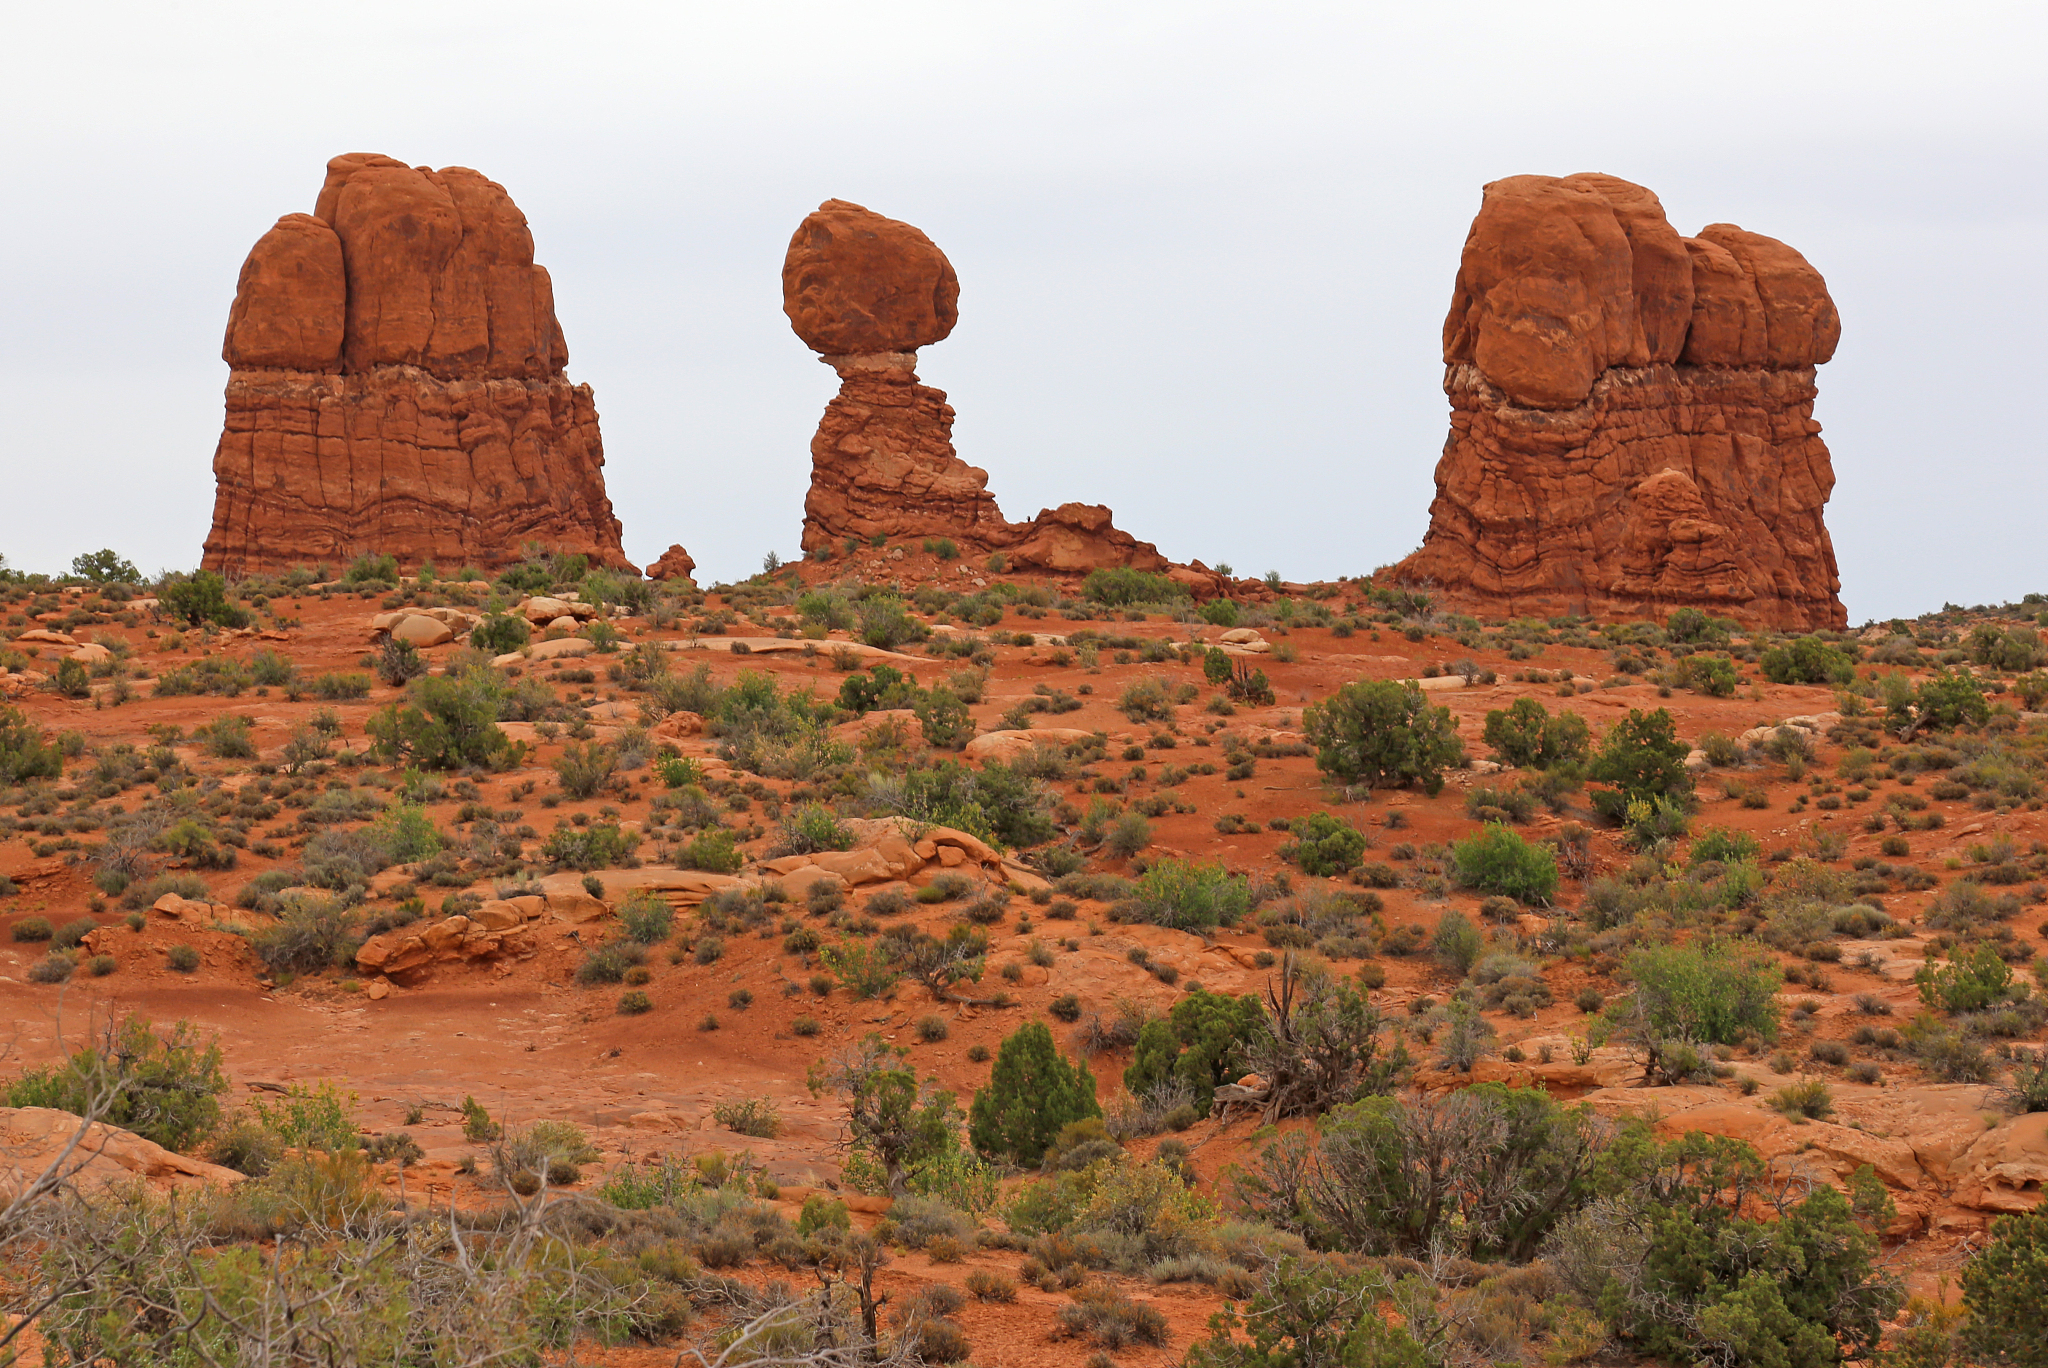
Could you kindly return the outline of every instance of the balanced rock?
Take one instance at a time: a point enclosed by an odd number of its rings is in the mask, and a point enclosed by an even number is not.
[[[1502,614],[1661,613],[1688,606],[1762,626],[1803,629],[1846,625],[1833,549],[1821,515],[1835,479],[1813,410],[1816,368],[1834,354],[1840,322],[1820,274],[1787,244],[1728,225],[1711,225],[1693,239],[1678,235],[1652,191],[1606,174],[1559,177],[1519,176],[1489,184],[1466,242],[1444,335],[1445,389],[1454,410],[1423,547],[1392,570],[1397,582],[1430,585],[1449,604]]]
[[[409,568],[425,561],[494,569],[518,560],[529,541],[630,573],[603,480],[602,445],[591,390],[566,380],[567,347],[555,316],[550,276],[535,262],[527,221],[504,189],[473,170],[415,168],[374,153],[333,158],[313,214],[287,214],[256,243],[242,269],[222,349],[230,368],[224,429],[215,456],[216,508],[202,563],[235,574],[390,552]]]
[[[830,552],[846,540],[945,538],[976,552],[1003,550],[1013,567],[1079,571],[1116,565],[1158,570],[1169,564],[1154,548],[1114,528],[1109,509],[1071,503],[1022,525],[1007,522],[988,488],[988,473],[959,459],[952,442],[953,411],[943,392],[919,383],[916,349],[948,337],[958,320],[958,279],[943,252],[919,229],[835,198],[805,218],[792,237],[783,268],[784,310],[798,336],[836,370],[842,384],[812,440],[813,472],[800,544],[807,553]]]
[[[908,352],[948,337],[957,321],[959,285],[952,266],[941,250],[921,230],[843,200],[828,200],[804,219],[791,241],[783,269],[784,309],[795,331],[807,346],[827,356]]]

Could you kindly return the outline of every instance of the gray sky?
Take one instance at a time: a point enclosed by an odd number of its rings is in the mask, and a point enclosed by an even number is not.
[[[961,325],[919,367],[957,406],[956,442],[1015,519],[1066,499],[1109,503],[1122,526],[1171,554],[1306,579],[1369,571],[1419,544],[1446,425],[1438,333],[1481,184],[1508,174],[1604,170],[1651,186],[1682,233],[1722,220],[1788,240],[1825,274],[1845,323],[1817,405],[1839,476],[1829,515],[1852,621],[2048,590],[2038,551],[2047,440],[2033,402],[2048,362],[2040,250],[2048,234],[2047,10],[2022,3],[1422,4],[806,3],[194,3],[17,6],[0,62],[12,174],[0,211],[0,550],[14,567],[61,569],[75,553],[111,544],[148,569],[193,566],[208,526],[225,369],[219,343],[241,259],[279,214],[311,210],[327,156],[353,150],[476,168],[505,185],[528,215],[571,349],[570,377],[594,385],[627,552],[643,564],[679,540],[713,579],[751,574],[769,548],[795,554],[813,427],[836,382],[790,332],[779,309],[779,259],[801,215],[833,195],[918,224],[948,252],[962,280]]]

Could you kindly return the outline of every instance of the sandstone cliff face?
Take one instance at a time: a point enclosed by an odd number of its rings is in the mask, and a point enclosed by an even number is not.
[[[1712,225],[1690,240],[1675,233],[1651,191],[1607,175],[1561,177],[1518,176],[1489,185],[1467,241],[1444,335],[1445,389],[1454,410],[1423,547],[1394,569],[1401,582],[1430,582],[1450,604],[1505,614],[1620,613],[1662,615],[1684,605],[1774,628],[1845,626],[1833,550],[1821,515],[1835,479],[1813,412],[1816,367],[1833,356],[1840,323],[1821,276],[1788,245],[1729,225]]]
[[[410,569],[429,559],[448,571],[466,564],[492,569],[517,560],[528,541],[630,572],[602,477],[602,445],[591,390],[566,380],[567,347],[556,319],[550,277],[535,263],[527,221],[501,186],[466,168],[429,171],[372,153],[333,158],[313,214],[289,214],[259,240],[242,268],[222,353],[231,368],[223,433],[215,455],[216,509],[202,564],[233,575],[388,551]]]
[[[1108,508],[1070,503],[1021,525],[1007,522],[987,488],[988,472],[960,460],[952,444],[953,411],[943,392],[918,382],[916,348],[945,339],[957,321],[958,280],[943,252],[920,230],[845,201],[829,200],[802,222],[792,238],[783,269],[784,308],[796,333],[841,377],[841,390],[828,406],[812,442],[813,476],[806,502],[802,546],[806,553],[831,552],[846,539],[946,537],[973,552],[1003,551],[1013,567],[1068,571],[1114,566],[1159,570],[1169,563],[1154,548],[1114,528]]]

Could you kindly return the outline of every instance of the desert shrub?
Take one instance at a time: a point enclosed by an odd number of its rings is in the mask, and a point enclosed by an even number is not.
[[[1607,1004],[1599,1029],[1600,1038],[1618,1037],[1641,1059],[1651,1077],[1681,1083],[1705,1070],[1704,1049],[1713,1045],[1734,1045],[1749,1037],[1768,1041],[1776,1037],[1779,1012],[1774,997],[1782,976],[1774,960],[1713,941],[1704,945],[1664,945],[1635,950],[1625,960],[1625,973],[1634,985],[1629,996]]]
[[[1888,1201],[1868,1167],[1850,1177],[1852,1197],[1822,1183],[1796,1203],[1759,1201],[1768,1188],[1768,1168],[1752,1148],[1739,1141],[1694,1132],[1660,1144],[1641,1122],[1630,1122],[1610,1153],[1629,1157],[1613,1167],[1609,1199],[1588,1205],[1568,1219],[1549,1244],[1550,1265],[1568,1288],[1596,1302],[1607,1325],[1659,1360],[1695,1359],[1707,1354],[1730,1368],[1828,1368],[1845,1360],[1868,1359],[1900,1299],[1897,1278],[1877,1266],[1878,1240],[1869,1226],[1883,1220]]]
[[[736,1101],[716,1104],[712,1110],[713,1119],[726,1130],[742,1135],[758,1138],[773,1138],[780,1134],[782,1118],[779,1110],[771,1100],[766,1098],[747,1098]]]
[[[1116,905],[1126,920],[1147,922],[1186,931],[1201,931],[1235,924],[1251,911],[1254,902],[1249,878],[1231,874],[1221,865],[1162,858],[1137,879],[1129,899]]]
[[[1982,1011],[2005,1001],[2013,992],[2012,970],[1993,944],[1980,944],[1970,950],[1960,952],[1946,964],[1938,967],[1932,961],[1924,962],[1914,977],[1921,999],[1928,1007],[1953,1013]]]
[[[1981,884],[1969,879],[1958,879],[1947,886],[1929,905],[1922,916],[1927,927],[1938,930],[1967,931],[2015,916],[2020,910],[2019,898],[2009,894],[1995,897],[1985,892]]]
[[[1694,867],[1709,862],[1732,863],[1741,862],[1754,863],[1761,852],[1761,844],[1756,837],[1748,833],[1733,832],[1724,828],[1709,827],[1693,840],[1689,853],[1689,864]]]
[[[514,614],[501,612],[486,615],[471,631],[469,640],[472,646],[495,655],[509,654],[520,650],[531,641],[531,629],[524,617]]]
[[[281,898],[278,922],[250,934],[250,947],[272,973],[311,973],[350,962],[362,939],[357,914],[339,899],[309,894]]]
[[[307,685],[314,698],[329,702],[357,700],[368,697],[372,687],[372,681],[369,675],[357,672],[330,672],[316,677]]]
[[[1675,723],[1666,709],[1646,714],[1634,708],[1608,732],[1588,771],[1589,777],[1612,786],[1592,793],[1595,809],[1612,821],[1625,819],[1631,802],[1655,805],[1661,799],[1683,804],[1692,794],[1692,782],[1683,764],[1689,750],[1676,736]]]
[[[1808,635],[1764,651],[1759,661],[1761,671],[1770,682],[1781,684],[1846,684],[1854,680],[1853,662],[1844,653],[1817,637]]]
[[[396,687],[428,673],[428,663],[413,644],[393,636],[387,636],[382,643],[375,660],[374,668],[377,675],[385,684]]]
[[[201,571],[187,578],[169,578],[160,588],[158,594],[159,607],[173,618],[194,627],[210,622],[229,628],[247,627],[251,619],[247,611],[229,600],[224,579],[215,572]]]
[[[1332,1111],[1313,1132],[1295,1132],[1267,1145],[1237,1181],[1237,1197],[1250,1215],[1302,1236],[1312,1248],[1353,1253],[1423,1255],[1442,1243],[1470,1258],[1530,1259],[1557,1223],[1594,1197],[1600,1188],[1596,1162],[1605,1131],[1588,1107],[1560,1105],[1540,1089],[1481,1083],[1446,1095],[1405,1098],[1378,1095]]]
[[[2048,1206],[2037,1206],[2032,1212],[1998,1217],[1991,1223],[1989,1244],[1978,1254],[1963,1264],[1960,1276],[1964,1304],[1970,1314],[1963,1335],[1968,1348],[1989,1362],[2014,1365],[2018,1368],[2044,1368],[2048,1363],[2048,1346],[2040,1334],[2041,1290],[2048,1285]]]
[[[1556,857],[1548,846],[1527,841],[1504,824],[1491,823],[1478,835],[1458,841],[1453,845],[1453,864],[1459,883],[1481,892],[1515,898],[1527,904],[1546,903],[1558,884]]]
[[[372,877],[393,863],[389,848],[373,831],[326,829],[315,833],[303,849],[302,880],[307,886],[341,892],[355,886],[366,887]]]
[[[975,735],[975,725],[965,702],[946,686],[935,686],[921,694],[912,706],[925,743],[935,749],[953,751],[962,749]]]
[[[1170,603],[1189,596],[1189,589],[1164,576],[1127,567],[1110,567],[1090,571],[1083,581],[1082,595],[1090,601],[1113,607],[1120,607],[1138,604]]]
[[[195,971],[201,963],[201,958],[196,948],[186,944],[170,946],[165,954],[168,967],[177,972],[188,973]]]
[[[47,732],[18,709],[11,707],[0,707],[0,784],[11,786],[24,784],[39,778],[55,779],[62,777],[63,757],[59,747],[51,742]]]
[[[1163,1345],[1167,1342],[1168,1326],[1164,1315],[1151,1305],[1136,1302],[1103,1284],[1089,1284],[1077,1291],[1072,1302],[1059,1310],[1058,1323],[1063,1334],[1088,1339],[1111,1350],[1120,1350],[1135,1344]]]
[[[1539,770],[1585,758],[1591,736],[1585,720],[1575,712],[1561,712],[1553,716],[1539,701],[1526,697],[1515,699],[1508,709],[1488,711],[1482,737],[1506,764]]]
[[[17,921],[11,931],[11,939],[17,943],[37,943],[50,941],[54,934],[53,924],[46,917],[32,916]]]
[[[74,1053],[64,1064],[25,1072],[5,1088],[8,1107],[46,1107],[99,1118],[175,1151],[185,1151],[219,1124],[219,1098],[229,1087],[217,1041],[200,1042],[196,1029],[181,1020],[167,1031],[157,1032],[146,1018],[131,1015],[105,1029],[96,1042]]]
[[[1769,1101],[1772,1107],[1788,1116],[1823,1121],[1833,1114],[1833,1092],[1822,1079],[1809,1079],[1780,1088]]]
[[[977,1268],[968,1273],[963,1282],[966,1291],[978,1301],[1008,1303],[1015,1301],[1017,1293],[1016,1281],[995,1270]]]
[[[49,938],[53,949],[68,950],[79,946],[87,935],[97,929],[97,923],[91,916],[73,920],[56,929]]]
[[[585,744],[569,743],[551,763],[563,792],[572,799],[590,799],[608,785],[617,769],[618,755],[614,748],[601,742],[593,741]]]
[[[884,649],[893,649],[906,643],[923,639],[928,634],[925,626],[909,613],[900,599],[891,594],[876,594],[860,599],[854,607],[857,623],[857,635],[865,644]]]
[[[1432,936],[1432,949],[1446,965],[1461,975],[1469,972],[1484,948],[1484,936],[1462,913],[1454,908],[1444,911]]]
[[[493,1166],[499,1177],[518,1190],[532,1190],[528,1185],[537,1182],[552,1186],[573,1185],[581,1181],[581,1166],[597,1161],[602,1156],[580,1128],[569,1122],[543,1119],[511,1133],[492,1151]]]
[[[818,803],[810,802],[788,809],[780,820],[780,835],[771,852],[775,856],[780,856],[846,850],[854,844],[854,835],[832,810]]]
[[[1148,1021],[1139,1030],[1131,1065],[1123,1073],[1124,1086],[1134,1097],[1145,1097],[1170,1078],[1187,1084],[1195,1110],[1206,1115],[1211,1106],[1215,1088],[1242,1075],[1249,1046],[1264,1022],[1264,1008],[1256,996],[1246,995],[1235,998],[1194,987],[1172,1007],[1167,1018]]]
[[[310,1084],[290,1084],[279,1101],[267,1104],[259,1099],[250,1101],[250,1112],[255,1122],[284,1148],[311,1149],[335,1153],[361,1148],[362,1136],[355,1115],[357,1096],[326,1081]]]
[[[589,951],[576,970],[575,977],[579,984],[590,986],[623,982],[629,970],[645,963],[647,955],[645,948],[631,941],[615,941],[596,947]]]
[[[1315,1115],[1364,1095],[1388,1093],[1405,1074],[1411,1062],[1398,1039],[1391,1049],[1383,1049],[1380,1035],[1384,1019],[1362,987],[1323,970],[1303,970],[1291,954],[1282,963],[1277,985],[1269,984],[1263,1018],[1246,1051],[1247,1069],[1267,1080],[1269,1114],[1280,1117]]]
[[[632,895],[618,908],[621,927],[628,939],[643,945],[651,945],[667,939],[673,928],[674,912],[667,902],[656,893],[642,891]]]
[[[1443,788],[1442,770],[1463,762],[1464,754],[1449,708],[1431,708],[1421,690],[1391,681],[1355,681],[1342,687],[1324,703],[1311,705],[1303,712],[1303,731],[1309,743],[1317,748],[1317,768],[1340,782],[1375,787],[1414,784],[1433,796]]]
[[[856,999],[866,1000],[883,996],[893,989],[903,973],[892,961],[886,947],[847,938],[836,945],[821,947],[818,953],[822,963]]]
[[[1069,1122],[1100,1114],[1094,1078],[1084,1063],[1070,1064],[1060,1055],[1049,1030],[1040,1022],[1029,1022],[1005,1040],[999,1049],[989,1083],[977,1092],[969,1111],[969,1138],[977,1151],[988,1157],[1006,1156],[1021,1164],[1036,1165],[1055,1136]]]
[[[1292,839],[1278,850],[1281,858],[1292,861],[1306,874],[1318,877],[1329,877],[1343,874],[1358,866],[1367,847],[1367,839],[1356,828],[1324,812],[1318,811],[1292,822],[1289,829]]]
[[[1241,1307],[1232,1302],[1210,1320],[1211,1337],[1190,1346],[1185,1368],[1273,1368],[1326,1361],[1319,1348],[1330,1345],[1335,1356],[1329,1362],[1378,1368],[1418,1368],[1431,1361],[1407,1328],[1391,1324],[1377,1309],[1380,1305],[1417,1306],[1414,1289],[1421,1279],[1410,1277],[1397,1287],[1376,1270],[1353,1270],[1336,1261],[1288,1256],[1268,1266]]]
[[[42,959],[31,965],[25,975],[29,982],[41,984],[54,984],[67,982],[76,970],[76,959],[69,951],[53,950]]]
[[[565,823],[555,829],[541,847],[540,854],[554,869],[567,868],[586,871],[629,865],[639,841],[638,834],[623,828],[616,822],[592,822],[586,827],[578,827]]]
[[[640,1015],[653,1011],[653,1002],[645,990],[633,989],[621,995],[616,1006],[616,1012],[620,1015]]]
[[[745,856],[737,847],[733,833],[728,830],[721,829],[700,833],[681,845],[675,855],[676,863],[683,868],[726,874],[736,873],[745,863]]]
[[[395,703],[372,716],[367,726],[378,755],[395,763],[407,763],[428,769],[480,767],[500,770],[518,762],[525,748],[511,740],[497,724],[505,688],[501,675],[485,666],[477,666],[456,675],[426,676],[410,682],[406,704]]]
[[[1989,716],[1989,707],[1980,685],[1967,671],[1942,669],[1936,671],[1921,682],[1913,696],[1919,719],[1924,726],[1945,730],[1963,725],[1982,726]]]
[[[253,726],[247,717],[223,714],[211,723],[195,728],[195,737],[201,741],[208,754],[218,758],[254,758],[257,752],[253,739]]]
[[[372,584],[395,585],[400,577],[400,566],[395,556],[390,554],[365,553],[358,556],[345,570],[341,578],[342,583],[350,585]]]

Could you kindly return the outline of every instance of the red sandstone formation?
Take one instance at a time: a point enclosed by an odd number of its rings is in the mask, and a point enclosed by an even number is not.
[[[672,544],[658,560],[645,568],[646,577],[655,581],[680,580],[695,586],[694,575],[696,562],[680,544]]]
[[[943,252],[920,230],[845,201],[828,200],[798,226],[783,266],[784,309],[795,331],[841,378],[841,390],[828,406],[812,443],[813,471],[801,540],[806,553],[829,552],[846,539],[945,537],[975,552],[1003,551],[1012,567],[1067,571],[1122,565],[1157,571],[1169,565],[1156,549],[1114,528],[1108,508],[1068,503],[1025,524],[1010,524],[987,489],[988,472],[959,460],[950,438],[954,412],[941,391],[921,384],[915,372],[916,348],[946,338],[957,320],[958,280]]]
[[[1394,569],[1396,580],[1431,583],[1449,603],[1503,614],[1664,613],[1683,605],[1776,628],[1843,627],[1847,622],[1823,510],[1835,479],[1813,415],[1815,367],[1833,356],[1840,324],[1822,277],[1790,246],[1730,225],[1710,225],[1695,239],[1677,235],[1653,192],[1609,175],[1519,176],[1489,184],[1467,240],[1444,333],[1445,389],[1454,409],[1424,546]]]
[[[528,541],[630,572],[603,480],[601,439],[590,387],[566,380],[567,348],[555,317],[550,276],[536,263],[525,217],[502,188],[472,170],[413,168],[374,153],[333,158],[313,214],[288,214],[256,243],[242,269],[222,351],[230,367],[224,430],[215,457],[217,505],[202,564],[230,574],[349,559],[365,552],[392,553],[406,565],[498,567],[517,560]]]

